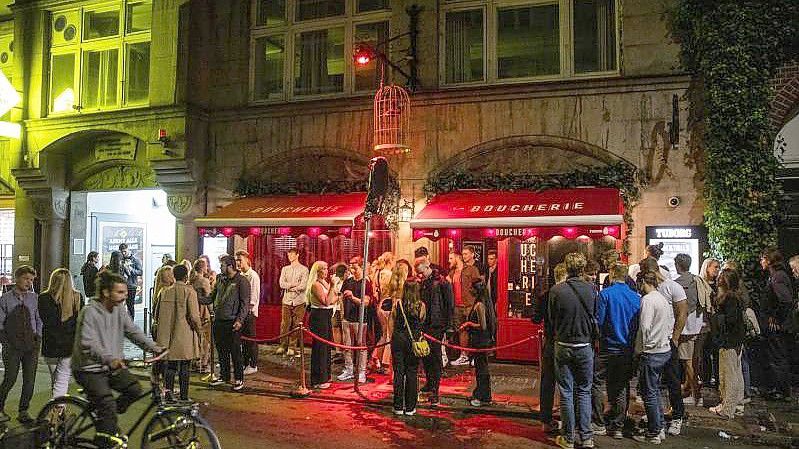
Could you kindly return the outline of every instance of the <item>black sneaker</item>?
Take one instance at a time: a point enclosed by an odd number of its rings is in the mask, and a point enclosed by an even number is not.
[[[27,411],[20,411],[17,417],[17,420],[21,423],[25,425],[29,425],[34,423],[35,421],[29,414]]]
[[[435,407],[439,405],[439,397],[436,395],[431,395],[429,398],[429,402],[431,407]]]
[[[420,390],[420,392],[427,393],[431,392],[432,390],[431,386],[427,384],[425,384]]]

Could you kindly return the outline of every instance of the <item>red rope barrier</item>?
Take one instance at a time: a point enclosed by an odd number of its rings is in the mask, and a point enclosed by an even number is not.
[[[315,334],[306,328],[303,328],[303,331],[309,335],[314,339],[321,342],[334,347],[347,350],[369,350],[386,346],[392,343],[389,341],[385,343],[373,346],[350,346],[336,343],[319,336]]]
[[[521,340],[508,344],[500,346],[496,346],[491,348],[472,348],[464,347],[447,343],[437,339],[427,334],[423,333],[422,335],[429,340],[450,348],[466,352],[493,352],[498,350],[516,346],[528,341],[535,339],[540,337],[537,335],[532,335],[525,338]]]
[[[270,342],[277,341],[299,330],[301,328],[297,327],[275,337],[261,339],[253,337],[243,336],[243,334],[240,338],[241,340],[255,342],[259,344]]]

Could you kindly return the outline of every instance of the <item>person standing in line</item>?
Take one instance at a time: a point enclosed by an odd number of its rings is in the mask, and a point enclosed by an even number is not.
[[[458,338],[460,346],[464,347],[468,346],[468,332],[462,329],[462,325],[466,322],[470,311],[475,302],[475,295],[472,286],[475,280],[480,279],[480,273],[477,267],[473,265],[466,265],[460,253],[455,252],[451,252],[449,258],[450,268],[450,272],[449,276],[453,289],[455,304],[454,325],[458,330]],[[461,352],[459,358],[451,362],[451,365],[456,366],[467,365],[471,362],[466,352]]]
[[[496,309],[498,294],[498,269],[497,271],[498,264],[497,251],[493,249],[487,251],[487,255],[486,284],[491,301]]]
[[[167,288],[175,284],[175,279],[172,266],[167,265],[160,267],[156,273],[153,291],[152,308],[155,309],[160,298],[161,292]]]
[[[594,416],[598,416],[604,420],[597,424],[601,429],[594,428],[595,432],[603,430],[615,439],[621,439],[629,403],[630,382],[634,374],[634,347],[641,303],[640,295],[631,289],[626,283],[628,267],[622,264],[615,264],[610,267],[609,275],[611,284],[600,292],[597,307],[597,320],[601,334],[599,351],[597,358],[602,359],[606,369],[607,395],[610,406],[606,430],[600,427],[605,427],[604,414],[604,405],[601,400],[603,392],[597,390],[597,383],[594,384],[593,396]]]
[[[52,398],[63,396],[67,394],[71,375],[71,354],[74,341],[78,315],[83,303],[81,295],[74,287],[70,271],[65,268],[58,268],[51,274],[47,290],[41,293],[38,298],[38,310],[43,324],[42,345],[42,352],[51,374]]]
[[[594,448],[593,435],[591,425],[591,386],[593,374],[593,340],[599,336],[594,334],[596,326],[596,301],[593,287],[584,280],[584,271],[587,261],[584,255],[577,253],[568,253],[564,259],[568,276],[567,280],[552,287],[549,296],[548,313],[553,326],[555,338],[554,350],[556,379],[560,395],[560,411],[562,423],[561,435],[556,438],[556,443],[563,449],[575,448],[575,443],[582,447]]]
[[[231,376],[231,360],[233,367],[234,382],[232,389],[239,392],[244,386],[243,361],[241,351],[241,331],[249,312],[251,296],[250,289],[250,282],[239,273],[235,257],[227,255],[221,259],[221,266],[223,273],[222,279],[217,280],[214,292],[211,297],[214,309],[213,336],[219,357],[220,371],[220,378],[211,382],[210,386],[220,386],[230,382]]]
[[[414,258],[417,259],[423,257],[433,271],[437,271],[442,274],[445,274],[445,270],[439,265],[432,262],[428,249],[425,247],[419,247],[414,250]]]
[[[710,337],[711,328],[710,323],[711,317],[715,313],[717,293],[716,279],[720,271],[720,262],[713,258],[707,258],[702,263],[699,276],[704,282],[698,281],[697,285],[699,304],[703,311],[703,324],[694,346],[694,357],[693,361],[694,369],[699,378],[699,389],[704,384],[711,386],[715,385],[718,371],[718,351],[715,344]],[[704,405],[703,398],[701,397],[695,400],[695,405],[700,407]]]
[[[459,330],[468,332],[469,338],[469,348],[484,349],[492,347],[494,330],[486,305],[486,300],[488,293],[484,283],[481,279],[477,279],[474,284],[475,296],[475,301],[467,317],[467,321],[461,325]],[[488,361],[488,354],[482,351],[472,353],[471,357],[474,362],[476,386],[469,401],[474,408],[489,404],[492,400],[490,375]]]
[[[121,273],[126,280],[128,288],[128,297],[126,301],[128,312],[132,319],[135,319],[135,300],[137,295],[139,278],[143,273],[141,262],[129,251],[127,244],[123,243],[118,246],[121,257]]]
[[[374,274],[370,279],[375,289],[375,297],[373,303],[376,304],[376,313],[378,322],[382,331],[376,347],[373,354],[372,363],[376,372],[382,374],[386,374],[386,368],[383,362],[387,360],[390,364],[390,347],[380,346],[389,341],[390,336],[388,332],[391,309],[389,286],[392,279],[392,274],[396,267],[396,263],[394,254],[390,252],[384,252],[378,259],[375,265]],[[402,260],[402,265],[406,268],[408,267],[407,261]],[[407,278],[407,269],[402,269],[405,273]]]
[[[635,351],[639,358],[639,389],[644,401],[647,419],[647,429],[643,435],[633,435],[634,441],[659,444],[666,438],[664,419],[660,396],[661,378],[665,368],[671,359],[674,316],[672,307],[664,295],[658,291],[659,282],[662,278],[656,265],[653,270],[642,265],[637,277],[640,293],[644,295],[641,301],[639,324],[635,347]]]
[[[333,341],[338,345],[343,344],[343,332],[342,328],[343,318],[343,308],[342,299],[340,293],[340,288],[345,280],[350,276],[347,264],[343,262],[338,262],[329,271],[331,274],[330,285],[339,288],[333,292],[336,294],[336,300],[333,305],[331,323]],[[336,364],[344,364],[344,352],[337,347],[332,350],[332,362]]]
[[[210,359],[212,346],[211,345],[211,316],[209,306],[202,303],[211,295],[212,289],[209,278],[203,274],[207,271],[206,261],[202,257],[195,260],[189,281],[196,293],[199,304],[200,328],[199,332],[200,340],[199,371],[202,374],[211,374]]]
[[[418,397],[418,371],[419,359],[413,351],[412,343],[420,337],[422,324],[425,319],[426,311],[425,305],[420,296],[420,285],[411,279],[404,284],[402,297],[396,302],[390,316],[392,332],[391,340],[393,379],[393,408],[394,414],[411,416],[415,414]]]
[[[2,343],[2,357],[4,368],[3,382],[0,386],[0,422],[5,422],[10,419],[4,410],[6,399],[16,380],[21,366],[23,373],[23,382],[19,407],[18,420],[24,424],[31,424],[33,420],[28,413],[28,410],[33,393],[42,332],[42,323],[38,309],[38,298],[33,289],[33,283],[36,277],[36,271],[30,266],[24,265],[14,270],[15,284],[13,289],[0,296],[0,343]]]
[[[477,253],[475,247],[470,245],[465,245],[461,254],[463,259],[464,266],[469,267],[474,267],[478,270],[479,275],[484,282],[487,278],[488,272],[487,267],[483,265],[481,261],[477,260]]]
[[[184,265],[177,265],[173,270],[176,283],[162,291],[160,300],[157,308],[154,312],[159,323],[159,328],[156,340],[157,344],[170,350],[166,357],[167,363],[164,382],[166,399],[172,401],[175,375],[179,376],[180,398],[183,402],[188,400],[189,380],[189,370],[191,362],[200,356],[200,342],[199,331],[201,326],[198,299],[196,291],[187,284],[188,276],[188,271]]]
[[[82,279],[85,294],[87,298],[95,296],[95,283],[96,277],[99,271],[98,265],[99,261],[99,255],[97,251],[92,251],[87,255],[87,259],[82,267],[80,272]]]
[[[365,343],[365,337],[367,333],[367,327],[366,322],[361,326],[359,321],[361,304],[363,303],[363,307],[368,307],[373,295],[372,283],[366,278],[365,291],[362,291],[364,275],[362,266],[363,260],[361,256],[355,256],[349,260],[349,269],[352,276],[343,283],[342,292],[344,309],[343,334],[344,344],[350,346],[361,345]],[[338,377],[338,381],[347,381],[353,379],[357,373],[359,383],[366,383],[366,375],[367,351],[363,350],[358,351],[358,373],[354,372],[353,350],[345,350],[345,369]],[[359,327],[361,327],[359,336]]]
[[[709,408],[711,412],[731,420],[737,414],[743,414],[744,385],[741,363],[741,351],[746,332],[744,313],[740,291],[740,281],[737,272],[730,270],[722,270],[718,278],[719,297],[718,302],[718,312],[714,318],[713,335],[720,349],[719,362],[719,388],[721,401],[717,406]]]
[[[414,262],[417,275],[421,283],[420,296],[425,305],[427,313],[422,325],[423,331],[440,341],[443,340],[446,330],[451,327],[454,305],[451,286],[439,272],[434,272],[425,257],[417,257]],[[434,341],[429,341],[430,349],[430,354],[422,359],[423,363],[426,382],[420,391],[428,393],[431,406],[437,406],[439,402],[439,390],[442,371],[442,345]]]
[[[381,339],[380,344],[389,341],[392,334],[392,323],[390,317],[391,312],[397,302],[402,298],[404,287],[409,277],[413,275],[413,271],[405,259],[401,259],[396,262],[392,271],[390,279],[385,283],[385,287],[381,294],[382,299],[381,305],[378,312],[388,311],[388,316],[385,324],[383,334],[385,340]],[[381,368],[385,368],[391,366],[391,348],[389,344],[388,350],[383,352],[383,358],[381,361]],[[393,369],[391,373],[393,378]]]
[[[541,372],[539,392],[539,419],[542,423],[542,431],[546,433],[551,434],[558,431],[559,425],[553,418],[555,386],[554,341],[554,329],[548,312],[549,292],[539,297],[533,314],[532,321],[537,324],[543,323],[543,336],[541,362]],[[568,276],[565,263],[558,263],[553,270],[554,285],[564,282]]]
[[[296,327],[303,321],[306,311],[306,303],[305,299],[309,273],[308,268],[299,262],[299,253],[297,248],[290,248],[286,254],[289,264],[281,269],[279,284],[283,292],[281,311],[281,320],[280,333],[283,334]],[[275,353],[279,355],[284,354],[292,358],[299,349],[299,339],[304,337],[296,332],[281,339],[280,343]]]
[[[695,344],[704,324],[704,314],[699,299],[699,293],[701,289],[710,290],[707,285],[701,277],[693,275],[689,271],[692,260],[688,254],[678,254],[673,258],[678,276],[675,280],[684,289],[687,298],[688,314],[684,328],[679,338],[678,349],[678,355],[684,371],[684,385],[681,390],[687,391],[688,396],[683,399],[683,403],[687,405],[695,405],[701,397],[701,389],[697,372],[693,363],[695,356]]]
[[[334,305],[339,299],[340,284],[331,285],[328,280],[328,264],[323,261],[317,261],[311,266],[305,291],[307,305],[310,309],[309,318],[309,330],[320,337],[328,340],[332,339],[331,318]],[[310,377],[312,388],[317,389],[326,389],[331,387],[331,367],[330,346],[313,338],[311,353],[311,364]]]
[[[242,276],[250,282],[250,298],[248,302],[248,307],[249,311],[242,330],[242,335],[251,338],[256,338],[256,323],[258,316],[260,302],[261,282],[260,277],[256,271],[251,267],[251,261],[249,253],[244,250],[238,250],[235,254],[237,266]],[[258,344],[253,341],[243,341],[242,346],[243,362],[245,367],[244,372],[245,375],[253,374],[258,371]]]
[[[791,384],[790,357],[794,347],[794,336],[789,331],[792,326],[792,315],[796,307],[796,298],[792,288],[792,283],[781,252],[775,248],[770,248],[763,252],[761,259],[761,266],[769,275],[766,287],[765,298],[762,308],[762,313],[765,319],[765,331],[768,357],[767,378],[771,380],[771,384],[766,396],[770,399],[777,401],[789,401],[791,397]]]

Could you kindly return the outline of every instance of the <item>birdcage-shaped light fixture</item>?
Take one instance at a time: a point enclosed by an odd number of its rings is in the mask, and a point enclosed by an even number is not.
[[[374,114],[374,130],[373,145],[374,151],[383,155],[395,155],[410,152],[409,138],[410,116],[411,111],[410,98],[407,90],[403,87],[392,84],[381,86],[377,91],[374,98],[373,110]]]

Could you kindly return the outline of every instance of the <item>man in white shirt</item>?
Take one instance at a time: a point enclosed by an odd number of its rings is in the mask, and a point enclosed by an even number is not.
[[[298,248],[291,248],[286,253],[289,264],[281,269],[279,284],[283,292],[281,315],[281,329],[279,333],[283,334],[296,327],[303,321],[306,310],[305,292],[309,274],[308,268],[299,262]],[[275,354],[285,354],[290,357],[298,353],[299,340],[299,336],[296,332],[282,339]]]
[[[256,324],[260,300],[260,289],[261,285],[260,276],[251,267],[250,254],[245,250],[240,250],[235,253],[235,258],[237,266],[242,276],[248,280],[250,285],[250,300],[249,304],[250,308],[242,330],[243,335],[252,338],[256,337]],[[242,341],[242,348],[243,362],[245,366],[244,373],[246,375],[252,374],[258,371],[257,365],[258,359],[258,343],[250,341]]]

